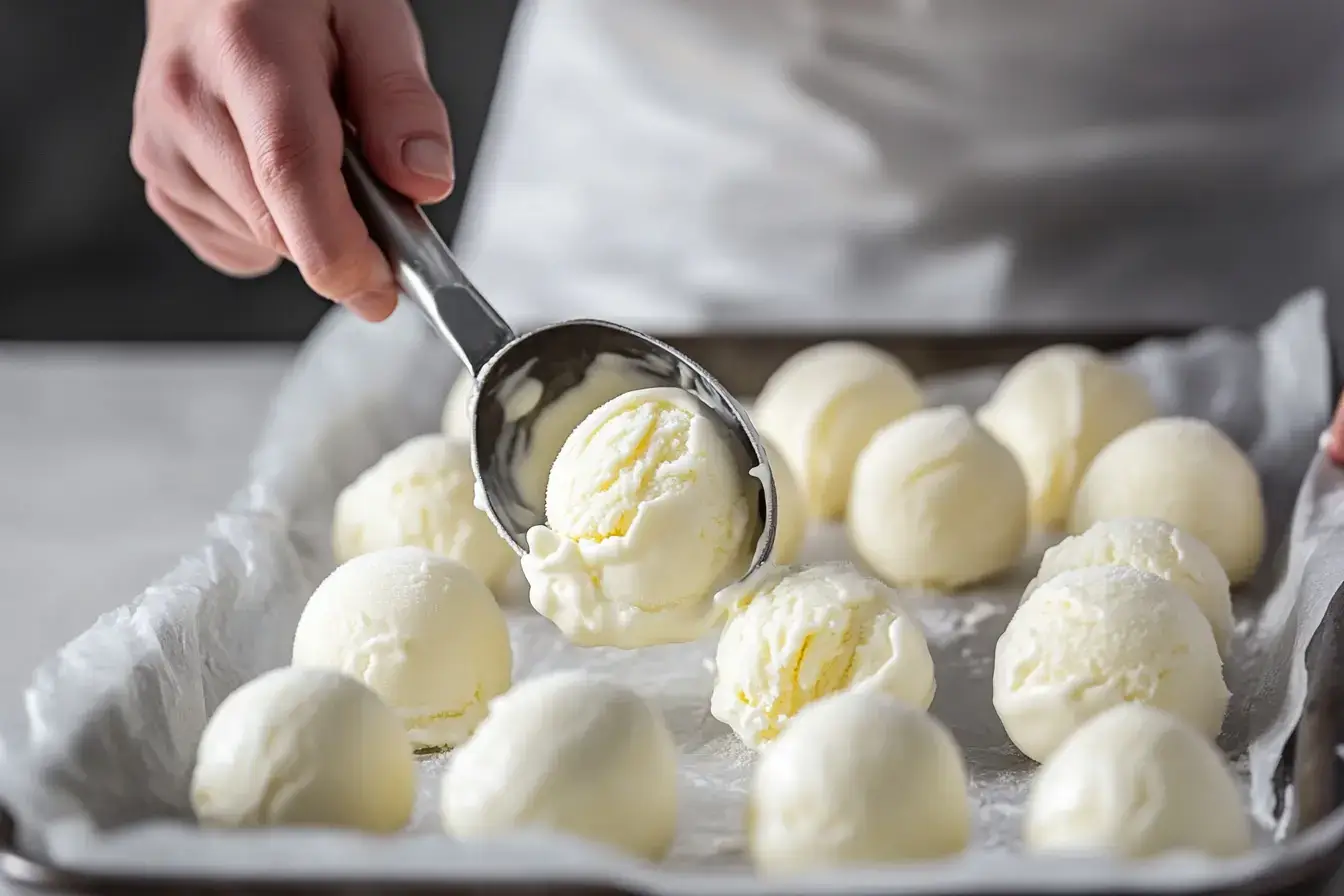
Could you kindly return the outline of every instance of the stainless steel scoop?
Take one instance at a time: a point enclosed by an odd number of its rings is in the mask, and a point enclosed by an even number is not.
[[[579,320],[547,326],[518,337],[465,276],[447,246],[417,206],[379,181],[372,173],[351,140],[347,141],[343,169],[351,197],[374,239],[388,257],[402,296],[417,304],[436,333],[452,346],[477,382],[472,408],[472,462],[493,522],[520,555],[527,552],[526,532],[544,521],[544,508],[527,506],[516,481],[514,460],[528,447],[532,427],[543,410],[580,381],[599,355],[616,355],[628,360],[634,369],[652,379],[693,393],[721,422],[738,456],[745,482],[758,484],[756,547],[746,574],[759,568],[770,554],[776,531],[776,496],[763,443],[742,408],[712,376],[680,352],[635,330],[596,320]],[[540,399],[518,395],[528,380],[542,384]]]

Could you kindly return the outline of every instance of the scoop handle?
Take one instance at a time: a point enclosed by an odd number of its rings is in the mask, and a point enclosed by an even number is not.
[[[354,206],[364,220],[372,238],[387,256],[401,294],[416,304],[437,334],[449,342],[475,377],[488,361],[515,337],[515,333],[466,276],[439,234],[418,206],[380,181],[373,173],[358,148],[354,136],[347,131],[342,170]]]

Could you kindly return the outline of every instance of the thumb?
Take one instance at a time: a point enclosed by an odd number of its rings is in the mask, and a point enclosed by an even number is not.
[[[349,0],[335,4],[334,30],[341,49],[341,63],[346,111],[359,133],[364,153],[373,169],[389,186],[421,204],[441,200],[451,191],[455,177],[451,140],[446,109],[427,74],[420,33],[408,4],[401,0]]]

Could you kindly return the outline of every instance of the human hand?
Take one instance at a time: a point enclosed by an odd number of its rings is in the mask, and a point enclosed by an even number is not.
[[[147,203],[205,263],[234,276],[256,276],[274,269],[282,257],[295,262],[311,289],[371,320],[383,320],[395,308],[396,292],[390,269],[352,204],[341,174],[344,114],[354,125],[371,168],[388,184],[420,204],[440,200],[450,192],[454,177],[448,121],[444,106],[428,78],[419,30],[405,0],[147,0],[148,34],[135,95],[130,159],[145,182]]]

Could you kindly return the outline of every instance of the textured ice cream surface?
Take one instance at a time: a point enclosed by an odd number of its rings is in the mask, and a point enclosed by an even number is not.
[[[330,671],[288,667],[268,672],[233,692],[221,704],[202,733],[190,790],[192,807],[201,824],[231,827],[299,826],[343,827],[388,834],[404,827],[410,820],[415,798],[416,774],[410,743],[398,717],[365,687],[349,677]]]
[[[335,670],[364,683],[398,713],[416,749],[451,747],[463,742],[485,715],[488,702],[511,686],[512,654],[506,618],[492,595],[476,575],[459,563],[421,548],[405,547],[361,555],[337,568],[317,588],[304,608],[294,637],[293,665]]]
[[[1127,566],[1094,566],[1064,572],[1041,585],[1019,607],[996,645],[993,675],[993,704],[1011,740],[1030,758],[1044,762],[1066,738],[1094,716],[1122,703],[1141,703],[1174,713],[1212,740],[1219,733],[1229,697],[1211,627],[1192,599],[1182,590],[1158,576]]]
[[[759,759],[752,780],[747,826],[750,850],[757,870],[769,874],[787,874],[838,867],[936,859],[962,852],[970,839],[971,825],[967,772],[957,742],[941,723],[920,709],[875,691],[850,691],[809,704]]]
[[[1142,705],[1128,704],[1110,709],[1087,722],[1060,746],[1036,775],[1031,788],[1024,827],[1024,840],[1033,852],[1082,853],[1139,859],[1172,851],[1192,851],[1214,856],[1233,856],[1252,848],[1251,826],[1243,808],[1239,788],[1224,756],[1199,732],[1170,714]]]
[[[1100,521],[1081,534],[1068,537],[1045,552],[1038,574],[1025,590],[1024,601],[1042,584],[1065,571],[1091,566],[1124,565],[1157,575],[1175,585],[1191,597],[1209,622],[1221,655],[1227,655],[1235,625],[1228,578],[1217,558],[1208,547],[1187,532],[1161,520],[1136,518]]]
[[[872,346],[856,342],[830,342],[804,349],[785,362],[768,380],[754,404],[752,419],[761,434],[771,439],[794,472],[811,517],[839,518],[844,515],[854,464],[861,450],[878,429],[922,406],[921,392],[912,375],[899,360]]]
[[[373,551],[404,546],[419,546],[455,560],[472,569],[490,588],[499,588],[516,565],[516,555],[486,514],[474,505],[475,482],[469,444],[441,434],[428,434],[412,438],[383,457],[339,494],[336,504],[333,529],[333,550],[338,564]]]
[[[1012,451],[1020,463],[1029,485],[1032,521],[1041,528],[1056,528],[1064,524],[1080,477],[1096,455],[1114,438],[1155,415],[1155,406],[1141,379],[1113,364],[1092,348],[1074,345],[1058,345],[1034,352],[1015,365],[1004,377],[990,401],[977,414],[978,420],[990,433]]]
[[[951,589],[981,581],[1018,563],[1028,538],[1028,490],[1022,471],[1011,453],[979,426],[963,408],[949,406],[916,411],[878,431],[860,455],[854,472],[847,524],[850,541],[865,563],[891,584]]]
[[[646,700],[621,685],[592,678],[581,672],[561,672],[530,679],[492,702],[488,716],[471,740],[455,751],[441,791],[441,811],[446,831],[461,838],[495,835],[528,828],[543,828],[568,833],[654,862],[664,857],[676,834],[678,758],[675,743],[660,712]]]
[[[632,647],[696,640],[719,621],[712,595],[721,587],[739,579],[750,561],[752,506],[742,468],[716,418],[690,394],[674,388],[654,388],[625,393],[596,409],[570,435],[553,466],[546,495],[546,525],[530,529],[523,568],[529,582],[531,603],[577,645]]]
[[[805,706],[828,695],[859,688],[885,693],[923,709],[930,705],[935,691],[934,667],[923,632],[913,617],[906,612],[891,588],[845,563],[828,563],[810,567],[766,568],[721,593],[717,601],[730,612],[716,651],[716,677],[710,705],[712,715],[729,725],[746,744],[759,749],[776,738]]]
[[[1210,423],[1192,418],[1160,418],[1143,423],[1115,439],[1099,454],[1084,475],[1073,503],[1068,528],[1075,535],[1103,519],[1146,517],[1164,520],[1198,538],[1217,556],[1233,586],[1248,580],[1259,566],[1265,539],[1264,509],[1259,477],[1249,460],[1231,440]]]

